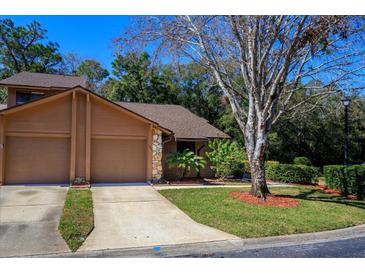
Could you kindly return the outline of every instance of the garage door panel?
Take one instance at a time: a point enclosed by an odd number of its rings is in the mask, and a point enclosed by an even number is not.
[[[92,153],[91,162],[91,181],[95,183],[122,182],[141,182],[146,180],[146,140],[128,140],[94,139],[92,140],[91,155]]]
[[[64,183],[69,182],[70,145],[70,141],[69,138],[47,138],[25,137],[7,137],[6,146],[5,180],[7,184],[36,183]]]

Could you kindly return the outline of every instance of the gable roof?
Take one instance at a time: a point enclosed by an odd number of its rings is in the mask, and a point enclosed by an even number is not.
[[[52,88],[59,88],[66,89],[71,88],[77,86],[81,86],[86,88],[87,84],[86,83],[86,79],[82,77],[76,76],[62,75],[42,73],[24,72],[19,73],[7,78],[0,81],[0,85],[5,86],[24,86],[29,87]]]
[[[223,132],[211,125],[209,123],[206,119],[200,117],[191,112],[187,109],[179,105],[157,104],[136,103],[124,102],[118,102],[118,104],[156,122],[162,126],[169,129],[174,132],[175,138],[180,139],[198,139],[221,138],[230,138],[227,134]]]
[[[16,112],[27,108],[34,107],[38,105],[49,101],[55,99],[63,97],[77,90],[78,90],[84,93],[89,93],[97,99],[100,100],[109,105],[133,115],[135,117],[141,119],[158,127],[164,132],[170,134],[174,134],[171,130],[161,125],[157,122],[151,119],[122,106],[103,97],[81,86],[76,86],[61,92],[54,93],[52,94],[46,95],[37,99],[32,100],[26,103],[9,107],[1,108],[5,105],[0,105],[0,114],[6,114]]]

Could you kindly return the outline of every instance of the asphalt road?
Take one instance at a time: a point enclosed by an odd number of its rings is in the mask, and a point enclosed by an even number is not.
[[[198,254],[187,256],[181,256],[184,257],[191,257],[200,258],[204,257],[217,258],[365,258],[365,236],[360,238],[357,238],[319,243],[270,248],[246,250],[229,252],[219,252],[208,254]]]

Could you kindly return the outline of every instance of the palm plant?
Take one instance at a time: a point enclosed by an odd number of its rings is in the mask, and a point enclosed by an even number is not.
[[[185,151],[168,154],[166,159],[167,163],[170,168],[174,167],[178,168],[181,172],[178,179],[181,179],[185,177],[186,173],[192,170],[198,171],[206,165],[206,162],[203,157],[198,156],[192,151],[188,149],[183,150]]]

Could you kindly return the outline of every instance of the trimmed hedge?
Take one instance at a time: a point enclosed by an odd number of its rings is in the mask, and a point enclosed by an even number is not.
[[[244,169],[244,174],[246,174],[250,175],[251,173],[250,165],[248,160],[244,160],[243,162],[244,166],[243,171]],[[266,166],[277,165],[281,163],[279,161],[269,160],[267,161],[265,161],[265,166],[268,167]]]
[[[303,165],[281,164],[276,165],[266,165],[266,178],[275,181],[283,182],[288,183],[305,183],[309,184],[314,182],[318,179],[319,169],[316,167]]]
[[[365,165],[355,165],[351,166],[339,165],[331,165],[329,166],[324,166],[325,183],[329,188],[337,190],[344,194],[355,194],[361,197],[365,194]]]
[[[300,157],[295,157],[293,161],[294,164],[297,165],[301,165],[312,166],[312,164],[309,158],[305,157],[306,156],[302,156]]]

